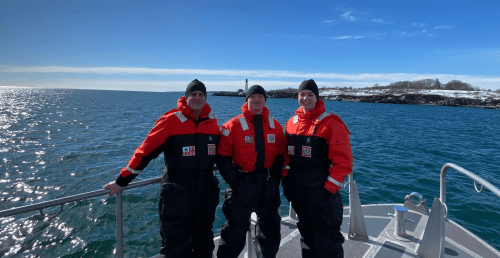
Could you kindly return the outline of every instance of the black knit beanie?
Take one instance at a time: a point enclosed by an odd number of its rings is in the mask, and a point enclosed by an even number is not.
[[[204,84],[200,81],[196,79],[194,80],[188,84],[188,85],[185,92],[185,96],[186,100],[187,98],[192,92],[196,91],[200,91],[204,93],[206,99],[207,94],[206,93],[206,88]]]
[[[298,91],[299,93],[304,90],[309,90],[313,92],[316,96],[317,99],[319,99],[319,92],[318,87],[314,80],[312,79],[308,80],[306,80],[301,83],[298,89]]]
[[[249,88],[247,93],[246,94],[246,100],[253,94],[262,94],[265,98],[267,100],[266,92],[262,86],[258,85],[254,85]]]

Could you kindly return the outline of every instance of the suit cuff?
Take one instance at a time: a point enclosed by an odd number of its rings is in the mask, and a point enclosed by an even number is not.
[[[334,193],[338,192],[341,188],[341,187],[336,184],[332,183],[331,181],[327,180],[324,185],[325,188],[333,194]]]

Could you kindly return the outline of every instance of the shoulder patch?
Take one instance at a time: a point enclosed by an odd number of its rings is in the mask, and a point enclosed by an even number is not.
[[[328,112],[325,112],[321,114],[317,119],[318,122],[325,118],[326,117],[332,114]]]
[[[181,113],[183,112],[178,111],[173,113],[178,117],[181,122],[182,123],[186,121],[188,119]]]
[[[227,137],[229,136],[230,132],[231,131],[225,128],[221,128],[221,134]]]
[[[177,109],[173,109],[169,111],[164,113],[155,123],[155,125],[159,124],[159,123],[167,120],[168,119],[172,119],[169,117],[173,117],[174,113],[180,111]]]
[[[245,131],[249,129],[248,125],[244,116],[241,116],[239,119],[240,123],[242,127],[243,131]]]
[[[208,115],[208,116],[210,119],[214,119],[215,117],[215,116],[211,111]]]
[[[269,124],[269,125],[271,129],[275,129],[275,127],[274,118],[272,116],[268,116]]]

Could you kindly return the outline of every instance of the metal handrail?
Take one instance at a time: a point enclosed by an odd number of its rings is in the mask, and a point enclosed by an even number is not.
[[[448,215],[448,209],[446,203],[446,175],[448,168],[452,168],[474,180],[474,186],[477,192],[482,192],[484,186],[500,198],[500,191],[499,189],[480,177],[465,169],[452,163],[447,163],[441,168],[440,183],[440,198],[435,198],[431,210],[417,253],[421,257],[445,257],[445,238],[446,232],[445,221]],[[481,190],[477,190],[477,182],[478,182],[482,185]]]
[[[46,208],[51,207],[57,206],[76,201],[78,201],[107,194],[111,191],[107,189],[101,189],[103,190],[98,190],[84,193],[62,198],[52,200],[29,205],[0,211],[0,218],[5,217],[16,215],[36,210],[40,211]],[[122,189],[125,190],[139,187],[151,184],[161,182],[161,177],[151,179],[137,182],[129,185]]]
[[[499,189],[487,181],[471,172],[455,164],[451,163],[447,163],[442,167],[441,171],[440,180],[440,199],[443,204],[446,204],[446,175],[448,168],[452,168],[474,180],[474,185],[476,189],[476,191],[481,192],[482,192],[483,187],[487,188],[488,189],[500,198],[500,189]],[[480,183],[481,185],[481,191],[478,191],[476,186],[476,182]]]
[[[78,201],[90,198],[109,194],[110,190],[106,189],[98,190],[75,195],[63,198],[56,199],[35,204],[0,211],[0,218],[7,217],[24,213],[38,210],[42,216],[53,218],[58,216],[63,210],[63,206],[67,203]],[[116,193],[116,201],[117,241],[116,249],[117,257],[122,258],[123,256],[123,231],[122,192],[120,191]],[[122,189],[126,190],[161,182],[161,177],[160,177],[132,183]],[[61,205],[61,209],[56,215],[47,215],[43,213],[43,209],[50,207],[58,206]]]

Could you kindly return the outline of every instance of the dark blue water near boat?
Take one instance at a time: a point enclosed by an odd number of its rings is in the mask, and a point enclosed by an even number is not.
[[[163,113],[175,107],[181,93],[168,93],[43,89],[0,87],[0,210],[12,208],[100,189],[104,184],[115,179],[120,169],[126,165],[134,150],[140,144],[155,122]],[[434,198],[439,196],[439,175],[441,167],[449,161],[476,173],[496,186],[500,186],[500,110],[342,102],[327,101],[327,110],[338,114],[350,129],[354,159],[354,174],[362,204],[377,203],[403,203],[404,196],[414,191],[420,192],[428,200],[429,206]],[[62,214],[53,219],[45,219],[35,212],[0,219],[0,257],[113,257],[115,245],[115,197],[107,198],[103,196],[66,205]],[[447,201],[449,217],[500,250],[500,201],[486,189],[482,194],[475,193],[473,181],[450,169],[447,178]],[[124,251],[127,257],[148,257],[159,253],[160,239],[157,212],[158,184],[124,192]],[[244,98],[208,96],[208,101],[221,124],[240,113]],[[299,106],[294,99],[268,99],[267,105],[276,119],[283,125]],[[160,176],[163,168],[163,159],[161,155],[149,165],[136,181]],[[221,207],[223,196],[222,191],[214,229],[217,233],[224,221]],[[288,210],[287,201],[283,198],[282,213]],[[343,193],[344,205],[348,204],[347,194]],[[220,178],[220,188],[225,189],[225,183]]]

